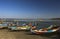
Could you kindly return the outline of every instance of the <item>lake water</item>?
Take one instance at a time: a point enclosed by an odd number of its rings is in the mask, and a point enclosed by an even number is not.
[[[60,21],[58,20],[52,21],[54,20],[50,20],[48,21],[42,21],[38,22],[38,26],[39,28],[48,27],[51,25],[55,25],[60,26]]]

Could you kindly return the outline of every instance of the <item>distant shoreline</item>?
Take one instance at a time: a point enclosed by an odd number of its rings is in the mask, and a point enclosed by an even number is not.
[[[22,18],[0,18],[0,20],[42,20],[40,21],[47,20],[60,20],[60,18],[43,18],[45,19],[41,18],[31,19],[26,18],[20,19]]]

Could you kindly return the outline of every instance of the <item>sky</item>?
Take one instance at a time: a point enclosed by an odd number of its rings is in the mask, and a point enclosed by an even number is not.
[[[60,18],[60,0],[0,0],[0,18]]]

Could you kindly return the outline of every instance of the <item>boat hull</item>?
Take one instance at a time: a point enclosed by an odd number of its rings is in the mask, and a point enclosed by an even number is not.
[[[30,30],[30,27],[17,27],[15,26],[13,27],[14,26],[10,27],[7,29],[12,30]]]
[[[39,31],[31,30],[32,34],[34,33],[35,34],[41,34],[39,35],[44,34],[53,33],[58,31],[59,30],[55,30],[43,31]]]

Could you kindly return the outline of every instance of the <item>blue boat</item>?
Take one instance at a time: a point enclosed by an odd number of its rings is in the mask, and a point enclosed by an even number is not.
[[[0,28],[7,28],[8,26],[9,25],[2,23],[4,24],[0,24]]]
[[[12,26],[8,27],[8,29],[13,30],[30,30],[30,26]]]
[[[59,29],[59,27],[51,27],[51,25],[49,29],[47,28],[43,28],[38,30],[36,29],[31,29],[30,31],[35,34],[43,34],[50,33],[57,32]]]

